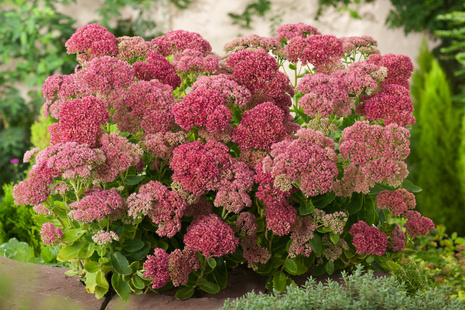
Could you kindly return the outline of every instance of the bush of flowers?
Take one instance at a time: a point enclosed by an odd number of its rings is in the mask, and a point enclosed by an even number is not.
[[[24,161],[34,164],[27,179],[14,187],[15,203],[34,205],[44,244],[60,245],[59,261],[71,263],[67,274],[78,277],[98,299],[114,291],[123,299],[150,289],[158,291],[177,288],[176,298],[187,299],[198,289],[214,294],[227,285],[228,271],[244,263],[260,275],[269,276],[267,287],[283,291],[293,281],[292,277],[312,270],[313,274],[331,273],[362,263],[385,271],[399,266],[391,260],[400,253],[408,240],[435,228],[433,222],[414,211],[416,186],[405,180],[409,172],[404,161],[409,154],[409,127],[415,122],[408,86],[413,67],[409,58],[401,55],[379,55],[376,41],[369,36],[340,38],[322,34],[312,26],[299,23],[280,26],[275,37],[246,36],[226,43],[223,57],[213,53],[210,44],[197,33],[175,30],[147,42],[139,37],[116,37],[99,24],[81,26],[66,43],[67,53],[76,54],[78,63],[74,74],[49,76],[43,85],[44,115],[54,121],[50,127],[50,145],[42,150],[34,149],[24,154]],[[406,219],[402,228],[398,223],[400,218]]]

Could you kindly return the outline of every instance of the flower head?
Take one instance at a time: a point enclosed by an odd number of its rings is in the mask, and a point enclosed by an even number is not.
[[[321,33],[314,27],[300,22],[295,24],[285,24],[279,27],[276,31],[277,34],[276,37],[279,41],[285,43],[289,40],[295,37],[306,38],[304,37],[315,35],[321,35]]]
[[[202,52],[197,50],[190,49],[186,49],[179,53],[174,54],[174,56],[172,64],[178,72],[185,73],[193,72],[198,73],[207,73],[214,74],[219,68],[219,64],[218,57],[212,54],[204,56]]]
[[[353,236],[353,242],[352,242],[356,249],[357,253],[362,254],[373,254],[378,256],[382,256],[385,252],[388,243],[386,234],[380,231],[374,226],[369,226],[365,221],[360,221],[352,225],[351,229],[349,230],[349,234]]]
[[[97,24],[88,24],[79,28],[71,37],[65,44],[68,54],[74,54],[82,52],[78,58],[81,62],[90,60],[96,57],[105,56],[112,56],[117,54],[116,37],[104,27]]]
[[[137,79],[142,80],[149,81],[155,79],[160,81],[165,84],[169,85],[173,90],[177,88],[181,83],[181,79],[176,73],[175,69],[163,55],[158,54],[154,52],[150,52],[146,54],[146,62],[139,61],[134,63],[133,67],[135,71],[135,75]]]
[[[402,252],[405,246],[406,241],[406,237],[400,225],[396,223],[395,225],[396,225],[393,231],[387,234],[389,238],[387,247],[391,249],[394,252]]]
[[[147,53],[156,50],[155,46],[149,42],[146,41],[142,38],[138,36],[131,37],[127,36],[117,37],[116,40],[118,51],[116,57],[120,59],[131,63],[135,60],[141,59],[145,58]]]
[[[144,263],[143,268],[144,273],[142,274],[146,278],[153,278],[152,283],[152,288],[157,289],[161,288],[166,285],[169,281],[170,274],[169,273],[169,256],[164,249],[159,248],[155,248],[154,255],[147,255],[147,259]]]
[[[403,86],[408,89],[410,89],[409,79],[414,69],[413,64],[411,60],[408,56],[403,55],[385,54],[387,55],[374,54],[369,56],[368,62],[375,64],[381,67],[387,67],[387,76],[384,82],[384,85],[393,84],[398,84]]]
[[[331,63],[340,58],[344,55],[342,42],[333,35],[312,35],[305,38],[298,36],[291,38],[286,46],[286,58],[292,63],[298,63],[299,61],[304,65],[311,64],[316,67],[324,64]]]
[[[59,240],[57,239],[62,239],[63,237],[63,232],[61,228],[55,227],[53,223],[48,222],[43,224],[40,230],[41,238],[43,243],[46,244],[58,244]]]
[[[402,216],[408,219],[404,226],[407,232],[413,239],[420,235],[426,235],[430,230],[434,230],[435,226],[432,220],[426,217],[422,216],[419,212],[409,210]]]
[[[119,241],[119,237],[116,233],[112,231],[107,231],[101,230],[92,236],[92,239],[97,245],[102,246],[112,242],[113,241]]]
[[[377,202],[377,207],[380,209],[388,209],[396,216],[401,216],[402,214],[410,209],[414,209],[416,205],[415,196],[402,187],[401,189],[393,191],[382,191],[378,194],[376,198]]]
[[[172,282],[175,287],[178,287],[186,284],[190,273],[195,270],[198,270],[200,266],[199,260],[197,254],[194,250],[187,248],[183,250],[177,249],[169,254],[169,260],[168,265],[169,275]]]
[[[182,30],[176,30],[174,31],[170,31],[165,35],[152,39],[151,43],[155,45],[159,53],[166,57],[167,56],[175,54],[177,52],[181,52],[187,49],[197,50],[198,51],[205,55],[211,52],[212,48],[209,42],[204,39],[200,34],[194,32],[190,32]]]

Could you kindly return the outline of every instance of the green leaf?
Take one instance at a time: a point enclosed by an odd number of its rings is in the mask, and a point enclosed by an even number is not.
[[[322,252],[322,244],[321,237],[317,234],[315,232],[314,237],[315,238],[310,239],[309,242],[308,242],[312,249],[316,254],[321,254]]]
[[[358,212],[359,212],[363,205],[363,198],[362,194],[357,193],[353,193],[349,203],[346,206],[346,208],[349,213],[350,214],[354,214]]]
[[[216,281],[220,287],[222,289],[226,288],[227,285],[228,273],[225,262],[224,261],[222,257],[218,257],[216,263],[217,263],[216,267],[213,272]]]
[[[219,292],[220,290],[220,288],[218,284],[211,282],[205,279],[202,279],[199,284],[198,287],[204,291],[210,294],[215,294]]]
[[[76,261],[78,260],[77,256],[82,247],[87,243],[84,241],[79,241],[77,242],[76,242],[72,245],[63,247],[57,257],[57,260],[61,262],[70,261]]]
[[[336,196],[334,192],[330,192],[325,194],[317,196],[312,198],[313,205],[318,208],[323,208],[330,204],[332,202],[333,202]]]
[[[132,240],[127,240],[122,244],[122,248],[128,252],[135,252],[143,248],[145,244],[142,240],[138,239],[130,239]]]
[[[371,225],[376,224],[377,220],[377,215],[375,203],[373,199],[369,196],[367,194],[364,198],[364,200],[363,207],[358,214],[358,216],[359,220],[363,220],[369,225]]]
[[[195,291],[195,287],[182,287],[177,291],[175,295],[176,299],[181,300],[185,300],[191,298]]]
[[[459,237],[455,239],[455,243],[458,244],[465,245],[465,239],[461,237]]]
[[[308,271],[308,267],[307,267],[300,261],[296,258],[287,258],[284,263],[284,267],[285,271],[292,275],[299,275],[303,274]]]
[[[279,271],[275,273],[273,277],[273,287],[277,290],[281,292],[285,291],[286,287],[287,277],[281,272]]]
[[[330,234],[330,238],[333,243],[333,244],[337,244],[339,242],[340,238],[340,234],[336,234],[332,232]]]
[[[111,281],[112,286],[123,301],[127,301],[130,295],[130,288],[128,283],[123,281],[122,276],[122,275],[116,272],[114,272],[112,276]]]
[[[366,262],[370,264],[375,260],[375,256],[372,254],[370,255],[368,255],[365,259]]]
[[[209,257],[207,260],[208,265],[213,269],[215,268],[217,264],[216,265],[216,261],[213,257]]]
[[[306,200],[300,203],[300,207],[299,212],[301,216],[309,215],[313,213],[315,209],[315,207],[313,204],[311,199],[307,198]]]
[[[141,289],[141,290],[145,288],[145,284],[144,282],[139,276],[135,275],[134,275],[132,279],[132,283],[137,289]]]
[[[95,276],[96,284],[99,286],[103,288],[109,288],[109,284],[104,273],[100,270],[99,269],[96,273],[96,278]]]
[[[387,185],[376,183],[374,187],[370,190],[369,195],[374,196],[378,195],[381,191],[394,191],[395,189],[396,188]]]
[[[90,258],[93,254],[95,251],[95,245],[92,243],[86,243],[80,250],[78,254],[78,257],[81,258]]]
[[[86,232],[80,229],[71,229],[67,231],[66,230],[63,234],[63,239],[62,237],[61,241],[68,244],[72,244],[73,243],[83,235]]]
[[[146,176],[129,175],[124,181],[125,184],[130,185],[136,185],[140,183],[145,177]]]
[[[414,193],[418,193],[422,191],[423,190],[419,187],[415,185],[410,181],[406,179],[405,179],[402,184],[402,188],[404,188],[408,190],[410,192]]]
[[[401,266],[397,263],[396,263],[393,261],[386,261],[385,263],[388,269],[391,270],[397,270],[401,269]]]
[[[93,273],[98,271],[100,268],[100,266],[98,262],[94,261],[89,261],[84,264],[84,268],[89,272]]]
[[[144,241],[145,244],[143,248],[135,252],[128,252],[123,250],[123,253],[127,260],[132,262],[137,261],[141,261],[145,258],[149,251],[151,247],[151,243],[147,241]]]
[[[327,272],[327,273],[331,275],[334,271],[335,267],[334,268],[334,263],[332,261],[328,261],[325,266],[325,268]]]
[[[297,68],[294,64],[290,63],[289,66],[290,69],[295,71]]]
[[[115,271],[122,275],[128,275],[132,273],[132,270],[129,265],[127,258],[124,256],[119,252],[115,252],[110,257],[112,265]]]
[[[105,296],[105,295],[108,291],[109,289],[108,287],[106,288],[100,286],[96,286],[98,287],[95,287],[95,296],[98,300],[99,299]]]

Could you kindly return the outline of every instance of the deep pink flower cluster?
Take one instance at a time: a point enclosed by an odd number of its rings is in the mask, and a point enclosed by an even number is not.
[[[52,222],[48,222],[43,224],[40,230],[41,239],[44,244],[56,244],[60,243],[58,239],[62,239],[64,237],[62,229],[54,226]]]
[[[274,181],[274,185],[284,191],[288,191],[292,188],[292,184],[298,184],[301,191],[307,196],[314,196],[326,193],[332,190],[334,181],[338,174],[338,170],[336,166],[337,160],[337,156],[334,150],[335,144],[333,140],[325,136],[320,132],[309,129],[302,128],[297,133],[297,139],[290,141],[283,141],[273,144],[270,155],[263,160],[263,170],[270,171]]]
[[[285,24],[279,27],[276,31],[276,38],[281,42],[285,43],[289,40],[295,37],[305,38],[305,37],[313,35],[321,35],[321,33],[314,27],[300,22],[295,24]]]
[[[200,196],[202,197],[196,197],[196,201],[190,204],[188,204],[184,213],[185,218],[186,217],[196,217],[200,215],[202,215],[211,214],[212,212],[213,207],[213,203],[209,201],[207,201],[205,196]]]
[[[133,66],[135,73],[136,78],[140,80],[151,81],[149,80],[157,79],[163,83],[169,85],[173,90],[180,86],[181,82],[180,78],[176,73],[175,69],[163,55],[158,54],[154,52],[150,52],[146,54],[146,62],[140,62],[142,61],[135,62]]]
[[[204,56],[203,53],[197,50],[187,49],[179,53],[174,54],[172,65],[176,70],[177,72],[186,73],[186,74],[191,72],[200,73],[208,73],[213,74],[217,72],[219,68],[219,61],[217,55],[211,54]]]
[[[358,36],[343,37],[339,38],[342,42],[343,46],[343,49],[346,54],[350,54],[358,51],[359,52],[365,55],[377,54],[380,52],[377,48],[378,44],[376,40],[370,36],[365,35],[360,37]]]
[[[165,35],[152,39],[151,43],[157,46],[158,52],[164,56],[172,55],[178,52],[182,52],[187,49],[191,49],[199,51],[204,55],[206,55],[211,52],[212,48],[209,42],[204,39],[200,34],[194,32],[190,32],[182,30],[177,30],[173,31],[170,31]]]
[[[349,66],[348,68],[335,71],[332,76],[341,78],[349,94],[352,94],[358,97],[366,92],[369,93],[377,91],[380,87],[386,76],[387,72],[384,67],[379,67],[376,65],[363,61],[365,62],[357,62]]]
[[[273,206],[282,204],[285,200],[291,196],[292,190],[284,191],[274,185],[274,179],[270,171],[264,171],[262,163],[258,163],[255,168],[256,173],[255,178],[255,182],[259,184],[258,189],[256,193],[256,197],[263,201],[266,207]]]
[[[231,52],[236,52],[245,49],[255,50],[256,49],[262,49],[268,52],[271,51],[275,51],[281,49],[281,45],[278,39],[271,37],[261,37],[255,34],[253,34],[243,37],[237,38],[225,44],[223,49],[226,53]]]
[[[389,54],[383,55],[378,54],[374,54],[369,56],[368,62],[375,64],[381,67],[387,67],[387,77],[384,82],[383,85],[394,84],[398,84],[403,86],[408,89],[410,89],[410,85],[409,80],[413,71],[414,67],[412,61],[408,56],[402,55]]]
[[[291,38],[285,48],[287,60],[295,64],[299,62],[303,65],[311,64],[316,67],[326,64],[333,63],[344,56],[343,46],[341,41],[332,35],[312,35],[305,38],[297,36],[293,38]]]
[[[272,144],[281,141],[290,137],[290,133],[296,129],[292,124],[285,113],[281,109],[271,102],[266,102],[258,105],[252,109],[245,111],[242,115],[242,119],[237,127],[234,127],[232,141],[238,143],[241,150],[249,150],[252,148],[269,150]]]
[[[322,117],[327,117],[332,114],[336,114],[336,116],[343,117],[351,113],[355,106],[354,102],[350,100],[345,85],[344,80],[335,76],[331,76],[322,73],[318,73],[313,75],[309,74],[303,77],[300,81],[296,89],[305,94],[299,101],[299,105],[307,115],[313,117],[317,114]]]
[[[309,241],[314,238],[314,231],[319,227],[315,220],[312,216],[307,216],[305,217],[298,217],[295,222],[292,226],[291,239],[292,241],[289,247],[289,257],[293,258],[298,255],[302,255],[308,257],[311,255],[312,251]]]
[[[345,169],[344,174],[341,180],[337,181],[336,188],[337,195],[350,196],[352,192],[359,192],[368,193],[370,188],[376,183],[384,183],[397,188],[408,175],[407,167],[404,161],[409,154],[409,140],[410,134],[408,130],[395,124],[391,124],[385,127],[378,125],[371,125],[366,121],[360,121],[343,130],[339,150],[342,157],[351,161]]]
[[[409,90],[402,85],[392,84],[384,85],[380,92],[361,98],[365,101],[357,107],[357,114],[366,116],[368,120],[379,120],[384,119],[384,124],[387,125],[394,123],[404,127],[415,124],[415,118],[412,114],[414,109]]]
[[[65,44],[68,54],[75,54],[81,52],[78,56],[78,61],[82,63],[83,62],[88,61],[96,57],[105,56],[111,56],[116,55],[118,51],[116,43],[116,37],[104,27],[98,24],[88,24],[81,27],[70,37]]]
[[[193,129],[193,127],[200,128],[204,128],[209,132],[215,133],[226,131],[232,118],[232,111],[226,106],[223,95],[214,89],[198,88],[185,96],[183,100],[174,104],[172,110],[177,124],[184,130],[189,131]]]
[[[352,226],[348,233],[353,236],[353,241],[352,243],[356,248],[357,253],[362,254],[373,254],[378,256],[382,256],[385,252],[388,243],[386,234],[380,231],[375,226],[370,226],[362,220],[352,225]]]
[[[251,98],[251,94],[249,90],[245,87],[240,85],[231,78],[231,76],[223,74],[218,74],[220,75],[203,76],[196,80],[192,86],[191,91],[192,92],[200,88],[211,89],[216,90],[221,93],[227,106],[236,106],[240,109],[245,109],[248,103]]]
[[[243,251],[242,255],[244,259],[248,262],[248,267],[255,270],[258,268],[258,264],[266,264],[270,260],[271,256],[270,250],[266,247],[260,246],[257,235],[248,235],[239,241]]]
[[[292,226],[298,218],[296,210],[294,206],[290,205],[287,200],[283,200],[278,204],[266,205],[266,225],[267,229],[280,236],[288,235],[290,233]]]
[[[176,249],[169,254],[169,260],[168,265],[169,275],[174,287],[178,287],[186,284],[190,273],[195,270],[198,270],[200,266],[199,260],[196,252],[191,249],[187,248],[183,250]]]
[[[137,166],[142,160],[143,150],[139,145],[132,143],[126,138],[115,133],[106,134],[106,133],[101,136],[100,143],[101,147],[99,149],[102,151],[106,158],[105,163],[98,167],[97,168],[98,173],[103,182],[113,182],[118,176],[120,174],[124,172],[132,166]]]
[[[80,144],[86,144],[90,147],[98,147],[98,141],[102,133],[101,126],[107,123],[110,117],[109,113],[105,107],[103,101],[93,96],[89,96],[81,99],[75,99],[71,101],[66,101],[61,104],[60,112],[59,113],[60,119],[58,123],[54,123],[49,127],[50,137],[50,144],[64,143],[69,142],[76,142]]]
[[[119,241],[119,237],[116,233],[112,231],[107,231],[101,230],[92,236],[92,239],[97,245],[102,246],[103,246],[114,241]]]
[[[414,209],[416,205],[415,195],[411,193],[406,190],[406,189],[402,188],[394,191],[381,191],[377,196],[377,207],[380,209],[388,209],[396,216],[401,216],[402,214],[410,209]]]
[[[68,214],[69,217],[79,222],[90,223],[94,221],[102,221],[107,217],[111,220],[116,220],[121,217],[124,209],[123,200],[122,198],[115,189],[105,190],[99,187],[95,187],[85,192],[85,197],[68,205],[71,210]]]
[[[338,242],[335,245],[330,238],[330,235],[326,234],[322,237],[322,244],[324,247],[323,251],[323,255],[327,260],[331,260],[333,262],[340,258],[343,252],[343,250],[348,250],[349,248],[347,243],[344,239],[340,238]]]
[[[158,181],[150,181],[140,187],[138,193],[134,193],[129,196],[127,200],[128,211],[128,215],[135,219],[139,219],[143,216],[148,216],[154,224],[158,225],[157,234],[162,237],[166,236],[169,238],[173,237],[181,228],[181,218],[184,214],[186,207],[186,203],[177,192],[171,191],[165,186]]]
[[[105,56],[104,57],[96,58],[88,63],[76,74],[75,81],[80,87],[80,91],[85,94],[90,92],[95,95],[100,96],[109,96],[111,92],[126,88],[134,82],[135,74],[134,70],[128,63],[115,57]]]
[[[175,101],[174,96],[170,87],[157,81],[138,81],[129,86],[124,95],[124,100],[115,107],[115,111],[113,115],[113,121],[118,123],[118,128],[123,132],[128,132],[134,134],[142,130],[147,134],[151,134],[159,132],[167,132],[174,124],[174,118],[171,109]]]
[[[131,37],[127,36],[117,37],[116,40],[118,51],[116,57],[122,60],[127,62],[132,63],[136,60],[145,59],[147,52],[154,52],[157,48],[151,43],[146,41],[142,38],[138,36]]]
[[[172,158],[172,153],[174,148],[182,144],[188,143],[188,138],[187,134],[183,131],[174,132],[170,131],[165,132],[160,132],[153,134],[149,134],[144,137],[140,144],[144,151],[150,154],[152,158],[157,158],[162,160],[166,163],[170,162]]]
[[[16,205],[37,205],[42,203],[46,201],[51,191],[50,186],[53,184],[54,178],[56,175],[56,170],[47,167],[45,160],[34,165],[28,175],[29,178],[22,181],[18,184],[13,187],[13,192],[12,194]]]
[[[419,212],[410,210],[411,211],[406,211],[403,217],[408,219],[407,222],[403,225],[407,232],[411,237],[413,239],[420,235],[426,235],[430,230],[434,230],[435,226],[432,220],[426,217],[422,216]]]
[[[235,237],[234,232],[230,226],[222,221],[218,215],[214,214],[210,214],[208,215],[202,215],[195,218],[187,229],[187,233],[184,236],[184,243],[186,248],[201,252],[204,257],[221,257],[234,252],[239,242],[239,238]]]
[[[169,281],[170,277],[169,270],[169,256],[165,250],[161,248],[154,248],[154,255],[147,255],[147,259],[144,263],[143,268],[144,271],[143,276],[146,278],[153,278],[152,283],[152,288],[157,289],[161,288],[166,285]]]
[[[389,238],[387,247],[391,249],[394,252],[400,252],[404,249],[406,241],[406,237],[400,225],[396,223],[395,225],[396,225],[393,231],[387,234]]]

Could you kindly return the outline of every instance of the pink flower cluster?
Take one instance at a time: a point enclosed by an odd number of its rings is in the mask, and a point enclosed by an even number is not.
[[[321,33],[314,27],[300,22],[295,24],[285,24],[279,27],[276,31],[276,39],[281,42],[285,43],[289,40],[295,37],[305,38],[305,37],[313,35],[321,35]]]
[[[160,132],[153,134],[149,134],[144,137],[140,144],[144,151],[150,154],[152,158],[162,159],[166,164],[171,161],[174,148],[182,144],[188,143],[188,138],[187,134],[183,131],[174,132],[170,131],[165,132]]]
[[[178,72],[184,73],[186,74],[191,72],[200,73],[206,73],[213,74],[217,72],[219,68],[219,61],[217,55],[211,54],[204,56],[202,52],[197,50],[190,49],[186,49],[180,53],[174,54],[172,65],[176,70]]]
[[[113,115],[113,121],[117,122],[118,129],[124,132],[128,132],[134,134],[142,130],[147,134],[151,134],[159,132],[167,132],[174,124],[174,118],[171,112],[171,108],[175,101],[174,96],[170,87],[157,81],[139,81],[132,84],[124,94],[124,99],[115,107],[115,111]]]
[[[387,234],[389,238],[387,247],[391,249],[394,252],[400,252],[404,249],[406,241],[406,237],[400,225],[396,223],[395,225],[396,225],[393,231]]]
[[[322,244],[324,247],[323,251],[323,255],[326,259],[331,261],[333,262],[340,258],[343,252],[343,250],[348,250],[349,248],[347,243],[344,239],[340,238],[338,242],[334,244],[327,233],[322,238]]]
[[[394,216],[401,216],[402,214],[410,209],[414,209],[416,205],[415,195],[411,193],[406,190],[406,189],[402,188],[394,191],[381,191],[377,196],[377,207],[380,209],[388,209],[392,212]]]
[[[66,75],[56,74],[47,78],[44,83],[42,87],[42,92],[46,101],[43,107],[43,113],[45,117],[51,116],[56,119],[60,119],[59,118],[60,107],[63,101],[73,99],[81,95],[80,91],[79,86],[75,81],[75,74]]]
[[[183,130],[190,131],[195,127],[198,128],[204,128],[209,132],[215,133],[218,132],[224,132],[229,126],[229,122],[232,118],[232,111],[226,106],[223,95],[214,89],[198,88],[185,96],[183,100],[174,104],[172,110],[176,122]]]
[[[364,35],[365,36],[357,37],[359,36],[344,37],[338,38],[342,41],[343,49],[346,54],[350,54],[354,53],[359,52],[367,57],[372,54],[379,54],[379,50],[377,48],[378,44],[376,40],[370,36]]]
[[[337,211],[333,213],[328,214],[323,210],[319,209],[315,209],[313,215],[317,221],[322,223],[323,226],[330,229],[333,233],[338,234],[342,234],[344,229],[345,223],[346,223],[348,219],[348,215],[345,213],[341,211]]]
[[[387,85],[384,85],[380,92],[361,98],[365,101],[357,107],[357,114],[366,116],[368,120],[379,120],[384,119],[384,124],[387,125],[394,123],[404,127],[415,124],[415,118],[412,113],[414,109],[409,90],[403,86],[395,84],[391,84]]]
[[[129,196],[127,200],[128,211],[128,215],[134,219],[139,219],[143,216],[148,216],[154,224],[158,225],[158,228],[156,232],[159,236],[171,238],[178,232],[181,230],[181,218],[184,214],[186,207],[186,202],[175,191],[171,191],[165,186],[158,181],[150,181],[140,187],[138,193],[134,193]]]
[[[359,121],[343,130],[339,150],[342,157],[351,161],[345,169],[343,179],[336,181],[336,191],[339,195],[350,196],[352,192],[359,192],[368,193],[370,188],[376,183],[383,183],[395,187],[399,186],[408,174],[407,166],[404,161],[409,154],[409,140],[410,134],[408,130],[395,124],[391,124],[385,127],[378,125],[371,125],[366,121]]]
[[[49,127],[50,137],[50,144],[64,143],[69,142],[76,142],[80,144],[86,144],[91,147],[98,147],[98,141],[102,133],[101,126],[107,123],[110,117],[109,113],[106,109],[102,100],[92,96],[88,96],[81,99],[75,99],[71,101],[66,101],[61,104],[59,115],[60,119],[58,123],[54,123]]]
[[[327,64],[330,64],[338,61],[344,54],[342,42],[333,35],[312,35],[305,38],[298,36],[291,38],[285,48],[286,52],[286,57],[288,61],[295,64],[299,62],[303,65],[311,64],[316,67]]]
[[[382,256],[385,253],[388,242],[386,234],[380,231],[375,226],[370,226],[362,220],[352,225],[352,226],[348,233],[353,236],[353,241],[352,243],[356,248],[357,253],[362,254],[373,254],[378,256]]]
[[[414,68],[413,64],[411,60],[408,56],[403,55],[385,54],[387,55],[374,54],[369,56],[368,62],[375,64],[381,67],[387,67],[387,76],[383,84],[385,85],[392,84],[398,84],[403,86],[407,89],[410,89],[409,77],[410,78]]]
[[[65,44],[68,54],[75,54],[81,52],[78,56],[78,61],[82,63],[101,56],[109,56],[116,55],[118,50],[116,43],[116,37],[103,26],[96,24],[88,24],[79,28],[71,37]]]
[[[90,223],[94,221],[102,221],[107,217],[111,220],[116,220],[121,217],[124,209],[123,200],[122,198],[115,189],[105,190],[99,187],[95,187],[85,192],[85,197],[78,201],[68,204],[71,210],[68,214],[69,217],[79,222]]]
[[[348,93],[360,97],[364,93],[369,93],[376,92],[380,87],[386,76],[387,72],[386,68],[382,67],[381,68],[376,65],[363,61],[365,62],[358,62],[351,64],[348,68],[335,71],[332,75],[332,77],[337,77],[342,79],[343,83],[346,88]]]
[[[297,139],[290,141],[283,141],[273,144],[270,155],[263,160],[263,170],[271,172],[271,175],[274,179],[274,185],[284,191],[288,191],[292,188],[293,184],[298,184],[301,191],[307,196],[314,196],[326,193],[332,190],[334,181],[338,174],[338,170],[336,166],[337,160],[337,156],[334,150],[335,144],[333,140],[314,130],[301,128],[297,133]]]
[[[251,94],[249,90],[245,87],[240,85],[231,78],[231,76],[223,74],[218,74],[220,75],[203,76],[196,80],[192,86],[191,93],[201,88],[209,89],[213,89],[221,93],[224,99],[225,105],[230,106],[237,106],[240,110],[245,110],[249,101],[251,98]]]
[[[55,227],[53,223],[48,222],[43,224],[40,230],[41,239],[44,244],[56,244],[60,243],[58,239],[62,239],[64,237],[63,232],[61,228]]]
[[[317,114],[322,117],[327,117],[332,114],[336,114],[336,116],[343,117],[349,115],[355,107],[354,102],[350,100],[345,85],[344,80],[333,75],[332,76],[321,73],[318,73],[313,75],[309,74],[303,77],[298,84],[297,88],[300,92],[305,94],[299,101],[299,105],[307,115],[313,117]]]
[[[235,237],[234,232],[228,224],[224,223],[218,215],[214,214],[210,214],[208,215],[202,215],[195,218],[187,229],[187,233],[184,236],[184,243],[186,248],[201,252],[204,257],[221,257],[234,252],[239,242],[239,238]]]
[[[213,203],[209,201],[207,201],[205,196],[201,196],[199,197],[195,197],[195,202],[190,203],[186,208],[186,212],[185,210],[184,215],[186,217],[198,217],[196,216],[211,214],[212,212],[213,207]]]
[[[403,225],[407,232],[413,239],[420,235],[426,235],[430,230],[434,230],[435,226],[431,219],[428,218],[421,215],[419,212],[410,210],[411,211],[406,211],[403,217],[408,218],[407,222]]]
[[[255,50],[258,49],[262,49],[268,52],[271,51],[275,51],[281,49],[281,45],[278,39],[271,37],[261,37],[255,34],[253,34],[243,37],[237,38],[225,44],[223,49],[226,53],[231,52],[236,52],[245,49]]]
[[[278,204],[274,204],[266,205],[266,228],[271,231],[277,235],[281,236],[288,235],[291,231],[292,226],[296,221],[298,217],[295,207],[290,204],[287,200],[283,200]]]
[[[92,239],[97,245],[102,246],[103,246],[114,241],[119,241],[119,237],[116,233],[112,231],[107,231],[101,230],[92,236]]]
[[[96,168],[102,182],[113,182],[118,176],[120,174],[124,172],[128,169],[133,166],[137,167],[142,160],[143,151],[139,145],[132,143],[126,138],[115,133],[108,134],[103,134],[100,140],[101,147],[99,148],[104,154],[106,159],[104,163]]]
[[[127,62],[132,63],[136,60],[144,59],[147,53],[151,52],[156,50],[155,46],[151,43],[146,41],[142,38],[138,36],[130,37],[126,36],[116,38],[117,48],[118,46],[118,52],[116,56],[119,59]]]
[[[187,49],[197,50],[203,54],[201,55],[206,55],[211,52],[212,48],[209,42],[204,39],[200,34],[194,32],[190,32],[182,30],[176,30],[174,31],[170,31],[165,35],[152,39],[151,43],[155,45],[159,53],[166,57],[167,56],[172,55],[178,52],[182,52]]]
[[[271,256],[270,250],[266,247],[260,245],[258,239],[258,235],[251,235],[247,236],[240,240],[240,244],[243,251],[242,256],[248,263],[249,268],[256,269],[258,268],[258,264],[266,264],[270,260]]]
[[[292,241],[289,247],[289,257],[293,258],[299,255],[304,255],[302,256],[308,257],[311,255],[312,251],[309,241],[314,238],[314,233],[318,226],[318,225],[312,216],[308,216],[304,217],[298,217],[292,227],[291,238]]]
[[[200,266],[199,260],[197,254],[194,250],[187,248],[183,249],[185,250],[176,249],[172,252],[169,255],[168,267],[169,275],[174,287],[178,287],[186,284],[190,273],[195,270],[198,270]]]
[[[170,277],[169,270],[169,256],[165,250],[161,248],[154,248],[154,255],[147,255],[147,259],[144,263],[143,268],[144,271],[143,276],[146,278],[152,278],[152,288],[157,289],[161,288],[166,285],[169,281]]]
[[[146,55],[146,62],[139,61],[134,63],[133,67],[135,72],[135,77],[140,80],[150,81],[151,80],[156,79],[160,81],[165,84],[169,85],[173,90],[180,86],[181,82],[180,78],[176,73],[175,69],[163,55],[158,54],[154,52],[148,52]]]
[[[242,236],[251,236],[256,234],[257,225],[256,224],[256,219],[255,215],[249,212],[242,212],[236,220],[231,226],[235,232]]]

